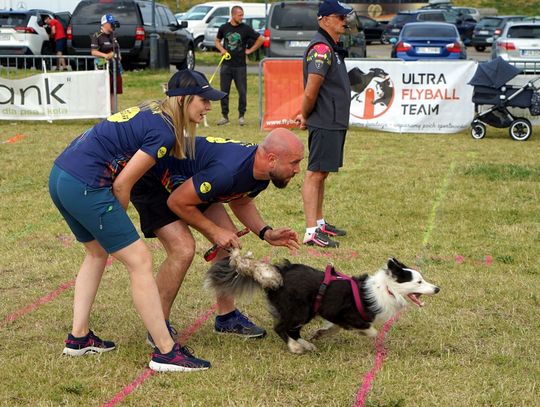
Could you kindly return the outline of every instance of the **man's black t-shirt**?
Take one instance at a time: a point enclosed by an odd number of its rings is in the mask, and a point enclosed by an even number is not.
[[[218,40],[224,40],[223,46],[231,56],[231,60],[224,60],[222,64],[232,67],[241,67],[246,66],[246,57],[245,53],[246,45],[249,41],[254,42],[260,35],[248,25],[243,23],[234,27],[229,21],[219,28],[217,35]]]

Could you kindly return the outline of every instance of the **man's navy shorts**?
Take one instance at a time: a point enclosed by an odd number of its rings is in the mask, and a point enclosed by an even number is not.
[[[141,230],[146,238],[155,238],[156,236],[154,232],[158,229],[176,221],[181,220],[180,217],[170,210],[167,203],[170,194],[155,176],[147,173],[140,178],[134,186],[131,192],[131,201],[139,214]],[[205,203],[197,206],[200,211],[204,212],[212,203]]]

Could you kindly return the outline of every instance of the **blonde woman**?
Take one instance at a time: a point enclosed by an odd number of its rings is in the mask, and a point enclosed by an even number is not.
[[[167,99],[157,102],[151,102],[119,112],[96,125],[74,140],[55,161],[50,175],[49,186],[51,197],[77,239],[85,246],[86,254],[75,283],[73,326],[65,343],[64,354],[74,356],[111,351],[116,348],[114,342],[102,340],[89,329],[90,313],[109,253],[124,264],[128,270],[134,304],[156,346],[149,366],[155,371],[183,371],[209,369],[209,363],[192,355],[187,349],[174,342],[166,325],[156,284],[152,272],[151,253],[139,236],[126,212],[132,187],[137,180],[160,159],[169,155],[179,158],[193,157],[196,124],[200,122],[211,108],[210,101],[223,99],[225,94],[210,87],[206,78],[199,72],[185,70],[174,73],[168,84]]]

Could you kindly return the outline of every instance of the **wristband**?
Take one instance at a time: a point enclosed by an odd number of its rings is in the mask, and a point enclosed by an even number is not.
[[[272,226],[266,225],[259,231],[258,235],[261,240],[264,240],[264,236],[267,231],[269,230],[273,230]]]

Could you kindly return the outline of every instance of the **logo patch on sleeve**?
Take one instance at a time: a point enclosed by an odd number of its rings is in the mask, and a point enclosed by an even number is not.
[[[164,146],[163,146],[158,149],[157,154],[158,159],[160,159],[166,155],[167,153],[167,148]]]
[[[205,194],[209,192],[211,192],[210,191],[212,187],[210,183],[208,182],[204,182],[200,185],[200,189],[199,187],[201,193]]]
[[[306,59],[307,63],[313,62],[316,68],[320,70],[325,65],[331,66],[332,60],[332,52],[329,46],[322,43],[318,43],[313,46],[308,53]]]

